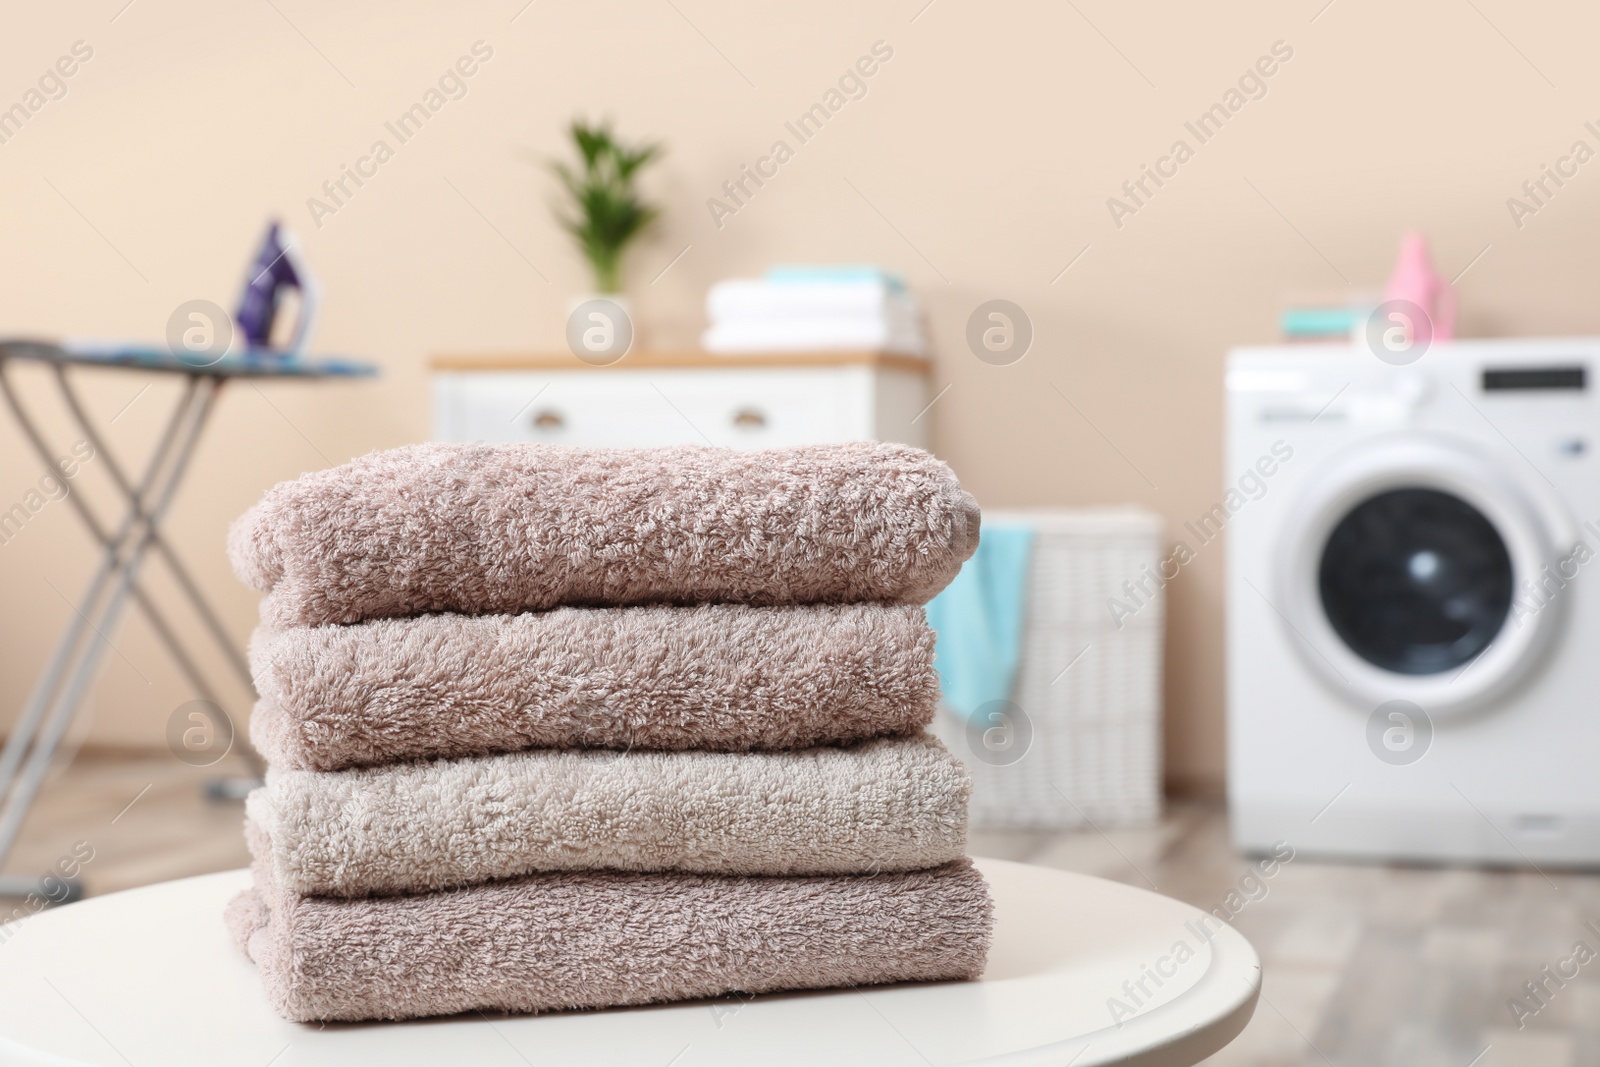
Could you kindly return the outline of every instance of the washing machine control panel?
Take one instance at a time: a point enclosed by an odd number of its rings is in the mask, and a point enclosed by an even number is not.
[[[1507,392],[1584,391],[1587,387],[1587,366],[1579,364],[1523,367],[1486,367],[1481,374],[1481,387],[1484,392]]]

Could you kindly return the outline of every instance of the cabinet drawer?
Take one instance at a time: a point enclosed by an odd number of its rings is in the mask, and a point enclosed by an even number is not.
[[[708,444],[745,449],[875,438],[875,385],[873,369],[861,367],[783,368],[730,371],[693,369],[640,371],[452,372],[434,376],[435,434],[443,440],[531,441],[590,446],[650,447],[675,444]]]

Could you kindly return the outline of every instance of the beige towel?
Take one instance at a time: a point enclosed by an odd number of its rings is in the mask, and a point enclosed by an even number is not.
[[[282,894],[258,867],[256,887],[234,898],[225,917],[235,939],[258,966],[269,1001],[282,1016],[297,1021],[396,1019],[480,1010],[521,1012],[613,1006],[781,990],[853,986],[913,980],[973,979],[981,975],[992,933],[993,907],[981,876],[967,859],[929,870],[857,876],[765,877],[597,872],[548,873],[450,891],[404,896],[343,899]]]
[[[567,608],[516,615],[438,615],[276,631],[258,630],[250,651],[261,702],[251,720],[251,740],[268,761],[283,767],[325,770],[426,757],[477,755],[536,747],[593,747],[732,750],[796,748],[918,732],[931,722],[939,695],[932,633],[916,605],[853,604],[768,607],[728,605]]]
[[[405,764],[343,772],[269,771],[266,787],[250,795],[247,814],[270,836],[271,851],[259,856],[285,890],[306,894],[348,896],[445,888],[541,871],[595,869],[731,874],[839,874],[926,868],[949,862],[964,855],[970,780],[962,764],[931,736],[870,742],[857,747],[756,754],[536,750],[499,756]]]
[[[862,442],[752,452],[696,447],[631,450],[556,446],[423,444],[382,451],[278,485],[232,527],[229,551],[236,572],[246,583],[269,594],[262,608],[267,624],[281,628],[442,611],[510,613],[569,604],[728,602],[759,604],[871,601],[925,602],[951,580],[978,544],[979,508],[947,466],[923,451],[902,445]]]

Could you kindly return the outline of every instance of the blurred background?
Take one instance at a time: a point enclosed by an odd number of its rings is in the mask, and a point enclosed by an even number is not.
[[[595,280],[553,211],[563,195],[545,160],[574,158],[569,123],[609,120],[619,140],[663,146],[638,183],[661,215],[627,253],[622,281],[638,354],[699,351],[711,286],[783,264],[876,264],[902,279],[920,307],[927,360],[907,430],[949,463],[987,510],[1131,506],[1161,519],[1161,552],[1238,477],[1224,466],[1224,370],[1231,347],[1278,342],[1285,308],[1347,305],[1383,290],[1405,232],[1426,233],[1437,273],[1455,287],[1460,337],[1593,335],[1600,181],[1580,157],[1557,183],[1524,190],[1593,133],[1600,76],[1585,58],[1600,12],[1584,4],[1326,2],[1140,5],[928,2],[742,5],[710,0],[572,4],[558,0],[320,5],[274,0],[220,6],[185,0],[112,0],[11,10],[0,43],[0,107],[21,101],[26,119],[0,120],[0,335],[161,340],[176,309],[196,299],[231,308],[268,219],[281,220],[324,290],[312,351],[376,363],[373,380],[229,382],[163,528],[241,649],[255,622],[257,595],[233,578],[224,555],[226,526],[274,483],[372,450],[439,436],[438,373],[524,353],[535,376],[568,354],[568,313]],[[1563,926],[1533,897],[1546,883],[1529,871],[1292,863],[1238,922],[1268,958],[1268,998],[1227,1063],[1600,1063],[1600,986],[1579,981],[1523,1026],[1506,1001],[1571,942],[1588,882],[1563,877]],[[91,893],[244,863],[237,805],[202,798],[209,778],[257,772],[241,755],[252,697],[181,606],[171,612],[181,642],[206,651],[220,706],[240,733],[234,752],[206,767],[175,760],[167,738],[174,712],[197,695],[140,616],[125,618],[7,870],[46,870],[81,838],[97,849],[81,875]],[[1156,748],[1165,815],[1127,825],[982,829],[974,849],[1148,883],[1209,908],[1246,869],[1228,841],[1224,550],[1211,546],[1167,582],[1155,644]],[[21,709],[96,562],[96,545],[66,502],[50,501],[0,548],[0,717]],[[89,369],[73,375],[107,449],[135,460],[151,450],[182,387],[178,376]],[[986,361],[969,340],[974,313],[991,300],[1009,301],[1032,333],[1022,357]],[[25,500],[43,469],[12,421],[0,418],[0,507]],[[76,439],[43,365],[17,363],[12,378],[64,455]],[[865,56],[876,69],[804,140],[790,129]],[[1198,138],[1190,126],[1242,85],[1242,105]],[[391,126],[441,86],[442,103],[402,139]],[[735,184],[782,140],[792,150],[761,183]],[[153,563],[143,580],[153,598],[179,604],[169,573]],[[106,464],[87,461],[71,492],[106,493]],[[1182,139],[1192,149],[1159,184],[1144,175]],[[76,68],[26,101],[63,56]],[[1240,82],[1266,56],[1273,74]]]

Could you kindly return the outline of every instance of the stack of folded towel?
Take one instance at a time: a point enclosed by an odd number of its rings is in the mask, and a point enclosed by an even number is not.
[[[918,306],[899,277],[874,267],[774,267],[761,279],[733,279],[716,283],[707,294],[707,312],[711,325],[702,338],[702,345],[711,352],[750,352],[841,349],[863,349],[925,355],[927,350]]]
[[[255,885],[229,905],[228,923],[284,1017],[302,1021],[416,1017],[474,1010],[533,1011],[899,981],[974,978],[983,971],[993,912],[982,878],[964,856],[969,781],[959,762],[924,732],[939,698],[932,637],[919,606],[948,583],[978,543],[978,508],[943,464],[915,448],[862,443],[750,453],[711,449],[599,450],[543,446],[422,445],[379,453],[278,486],[234,526],[229,549],[239,577],[266,594],[252,655],[260,698],[250,730],[271,769],[246,806]]]

